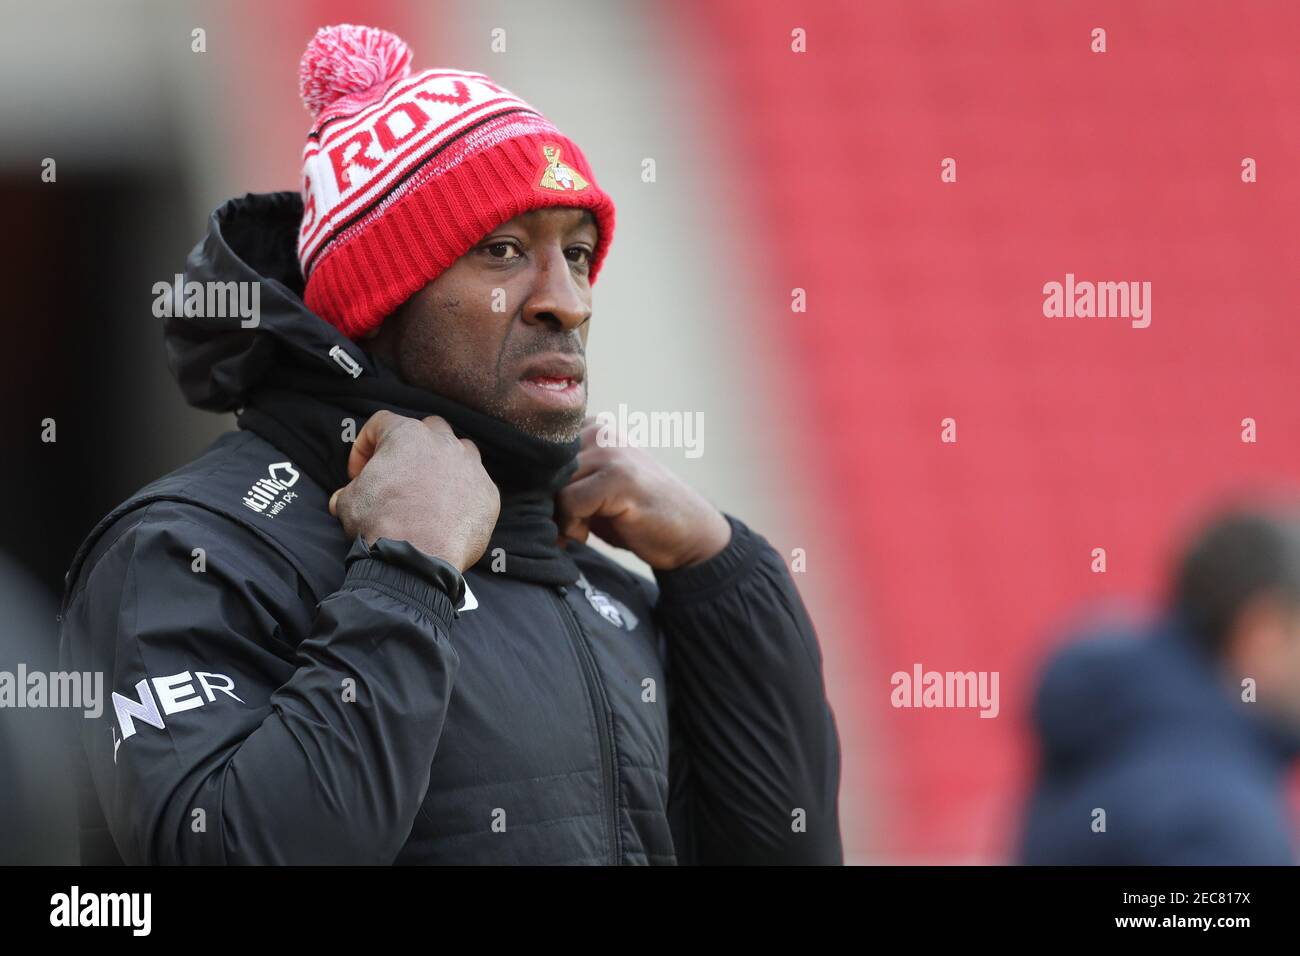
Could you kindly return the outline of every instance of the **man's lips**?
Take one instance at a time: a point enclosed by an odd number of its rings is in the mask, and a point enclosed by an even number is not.
[[[585,363],[581,357],[575,355],[552,354],[535,357],[524,364],[519,375],[520,381],[565,381],[575,384],[581,384],[585,377]]]
[[[553,408],[564,409],[581,408],[585,402],[585,364],[579,356],[554,354],[537,357],[526,363],[520,372],[520,385],[535,401]]]

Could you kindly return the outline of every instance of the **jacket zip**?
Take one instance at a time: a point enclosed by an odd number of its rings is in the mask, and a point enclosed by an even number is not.
[[[619,835],[615,749],[609,722],[610,711],[605,693],[597,672],[595,661],[576,616],[563,596],[568,590],[560,587],[557,599],[562,608],[567,632],[579,658],[589,697],[596,719],[601,750],[602,772],[602,786],[607,793],[605,810],[607,814],[607,829],[612,865],[620,865],[622,856]]]

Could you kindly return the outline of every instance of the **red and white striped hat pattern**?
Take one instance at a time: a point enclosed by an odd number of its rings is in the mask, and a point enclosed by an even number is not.
[[[533,208],[572,206],[592,210],[599,233],[588,276],[594,282],[612,238],[615,206],[600,188],[582,151],[529,105],[482,74],[435,68],[411,76],[409,47],[393,34],[370,27],[343,25],[321,28],[306,49],[300,68],[300,93],[314,120],[304,153],[302,193],[305,209],[297,243],[308,307],[354,338],[373,328],[500,224]]]

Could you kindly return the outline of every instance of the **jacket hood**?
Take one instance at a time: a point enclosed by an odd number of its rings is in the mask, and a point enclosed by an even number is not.
[[[168,364],[187,401],[198,408],[229,412],[242,406],[251,392],[266,381],[271,370],[289,363],[349,377],[359,367],[363,376],[377,374],[370,356],[332,325],[310,311],[302,301],[304,283],[295,249],[303,202],[297,193],[287,191],[267,194],[249,194],[225,202],[210,215],[207,235],[191,252],[186,262],[185,282],[258,282],[260,318],[255,328],[243,328],[238,317],[172,315],[165,322],[165,346]]]
[[[1287,761],[1300,752],[1300,737],[1260,714],[1249,713],[1232,696],[1231,687],[1219,674],[1215,663],[1194,643],[1184,623],[1171,614],[1136,633],[1133,628],[1113,627],[1094,632],[1060,652],[1046,670],[1035,699],[1034,716],[1041,740],[1045,767],[1078,769],[1111,756],[1127,742],[1141,740],[1140,747],[1191,741],[1206,749],[1223,746],[1252,748],[1270,760]]]

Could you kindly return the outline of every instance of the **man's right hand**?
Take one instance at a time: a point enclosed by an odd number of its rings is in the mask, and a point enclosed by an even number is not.
[[[445,560],[464,572],[484,554],[500,510],[499,492],[483,467],[477,447],[467,439],[458,439],[447,421],[435,415],[419,420],[380,410],[367,421],[353,444],[348,461],[349,483],[333,494],[328,507],[350,537],[360,534],[369,545],[380,537],[407,541],[425,553]]]

